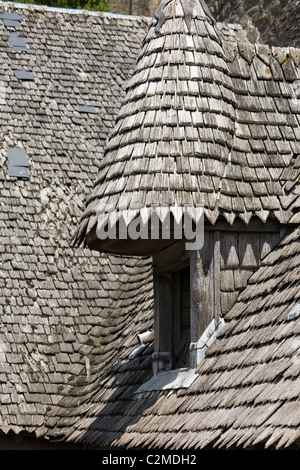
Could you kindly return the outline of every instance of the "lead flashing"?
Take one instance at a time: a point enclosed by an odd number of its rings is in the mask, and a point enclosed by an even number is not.
[[[27,155],[24,149],[19,148],[17,147],[7,149],[8,167],[8,172],[10,177],[24,178],[29,179],[29,174],[28,167],[29,165]]]

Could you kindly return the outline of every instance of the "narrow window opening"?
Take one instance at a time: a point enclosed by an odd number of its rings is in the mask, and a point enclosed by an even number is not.
[[[189,266],[173,274],[172,275],[172,297],[173,301],[172,310],[173,335],[172,365],[174,369],[189,367],[189,354],[191,338],[191,334],[190,330],[191,324],[190,317],[191,319],[190,308],[190,266]]]

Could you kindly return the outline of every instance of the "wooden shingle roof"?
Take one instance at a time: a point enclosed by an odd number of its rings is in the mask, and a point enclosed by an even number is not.
[[[202,204],[208,220],[213,224],[221,215],[231,224],[237,217],[248,223],[254,215],[265,221],[271,216],[283,223],[290,221],[299,222],[299,216],[295,216],[292,205],[297,197],[296,188],[299,175],[299,86],[300,74],[299,63],[300,51],[293,48],[272,48],[264,45],[252,44],[238,32],[230,39],[203,9],[203,2],[196,0],[189,2],[173,0],[161,3],[159,18],[155,18],[150,26],[133,75],[127,86],[127,91],[104,155],[93,190],[89,196],[77,235],[77,242],[84,241],[86,236],[101,218],[98,207],[118,208],[119,201],[126,198],[129,206],[159,204],[171,205]]]
[[[129,259],[92,253],[83,248],[70,248],[74,228],[79,222],[85,199],[93,190],[95,175],[101,170],[108,132],[114,133],[114,122],[124,96],[123,81],[130,79],[147,25],[143,18],[55,10],[50,8],[20,8],[1,4],[1,10],[24,15],[17,33],[26,38],[27,52],[12,52],[9,45],[10,29],[0,22],[0,116],[2,135],[0,147],[1,210],[0,223],[0,308],[1,318],[0,341],[0,431],[18,433],[25,430],[50,439],[85,443],[97,446],[134,447],[158,446],[170,448],[266,444],[271,445],[298,445],[299,418],[297,412],[299,319],[289,320],[289,315],[299,300],[299,229],[294,230],[266,259],[226,318],[227,325],[199,367],[197,379],[187,391],[133,393],[151,377],[152,335],[140,350],[137,334],[153,330],[153,306],[151,264],[148,259]],[[250,45],[239,26],[212,25],[202,13],[196,21],[204,27],[201,38],[220,52],[210,54],[210,69],[229,81],[214,87],[208,75],[200,83],[204,86],[230,94],[224,102],[234,113],[232,118],[220,109],[224,130],[210,123],[204,147],[214,145],[216,152],[197,159],[206,170],[200,174],[207,177],[207,191],[201,192],[208,201],[215,197],[214,181],[222,182],[219,200],[242,201],[247,211],[235,212],[243,217],[254,210],[264,218],[268,213],[262,182],[270,192],[282,189],[283,193],[269,195],[271,201],[277,201],[296,225],[299,221],[299,197],[296,179],[299,174],[298,141],[299,117],[295,110],[294,81],[298,71],[296,50],[273,50]],[[29,180],[21,180],[8,176],[7,149],[16,147],[25,149],[29,163]],[[210,139],[236,137],[223,123],[234,121],[240,125],[239,145],[262,145],[264,149],[249,153],[243,148],[232,149],[230,163],[227,141]],[[210,106],[210,114],[219,116],[216,106],[223,103],[221,94],[203,97],[202,106]],[[162,57],[163,50],[151,51],[155,22],[149,29],[149,56]],[[30,70],[35,80],[22,82],[13,70]],[[192,116],[191,102],[197,97],[183,88],[182,101],[190,103],[187,110]],[[79,114],[78,104],[95,107],[96,113]],[[145,83],[134,75],[129,84],[133,90]],[[237,185],[240,197],[235,197],[226,185]],[[260,102],[275,111],[251,109]],[[79,233],[84,233],[89,219],[86,212]],[[206,205],[206,215],[214,220],[213,206]],[[188,57],[195,54],[187,45],[183,52]],[[268,125],[256,120],[273,116]],[[268,137],[251,134],[266,129]],[[184,17],[178,16],[178,24],[186,28]],[[246,45],[255,51],[251,61]],[[220,180],[220,164],[227,169]],[[274,210],[274,215],[283,217],[282,209]],[[220,205],[219,213],[232,218]],[[193,128],[204,133],[204,125]],[[224,160],[217,149],[226,151]],[[114,161],[107,170],[113,172]],[[182,124],[187,135],[189,126]]]
[[[116,340],[119,361],[114,366],[102,373],[99,363],[91,358],[91,382],[69,389],[48,424],[48,436],[56,436],[59,429],[62,439],[103,447],[179,449],[219,448],[280,448],[300,446],[300,430],[299,394],[300,296],[300,229],[296,228],[264,259],[260,268],[250,279],[249,283],[225,318],[226,323],[196,371],[199,375],[188,389],[137,392],[139,388],[151,375],[151,344],[132,360],[128,357],[135,344]]]

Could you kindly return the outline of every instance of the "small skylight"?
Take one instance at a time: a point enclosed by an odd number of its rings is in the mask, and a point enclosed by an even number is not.
[[[21,15],[14,13],[9,13],[5,12],[5,13],[0,14],[0,18],[2,19],[5,26],[8,27],[12,27],[17,28],[21,26],[21,25],[20,21],[25,18],[26,18],[25,15]]]
[[[15,75],[19,80],[26,81],[34,81],[34,77],[32,73],[32,72],[21,69],[23,70],[13,70]]]
[[[139,393],[147,391],[149,392],[153,391],[168,390],[173,390],[186,389],[190,387],[190,386],[199,375],[194,369],[189,369],[185,370],[173,370],[164,372],[154,376],[145,383],[140,386],[134,393]]]
[[[78,104],[78,112],[83,113],[90,113],[95,114],[96,112],[96,110],[94,106],[90,106],[83,104],[85,105]]]
[[[28,167],[29,165],[27,155],[24,149],[18,148],[17,147],[8,149],[7,153],[8,163],[8,172],[10,177],[24,178],[29,179],[29,172]]]
[[[288,320],[294,320],[298,318],[299,316],[300,318],[300,302],[297,303],[297,304],[288,315]]]
[[[16,35],[18,34],[14,32],[11,32],[8,40],[11,50],[14,51],[26,52],[27,50],[26,44],[26,40],[24,37]]]

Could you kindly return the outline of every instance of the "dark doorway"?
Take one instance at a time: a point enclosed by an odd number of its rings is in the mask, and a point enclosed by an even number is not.
[[[173,339],[172,349],[173,363],[173,369],[187,367],[189,367],[189,350],[191,338],[190,329],[190,268],[189,266],[172,274],[172,317]]]

